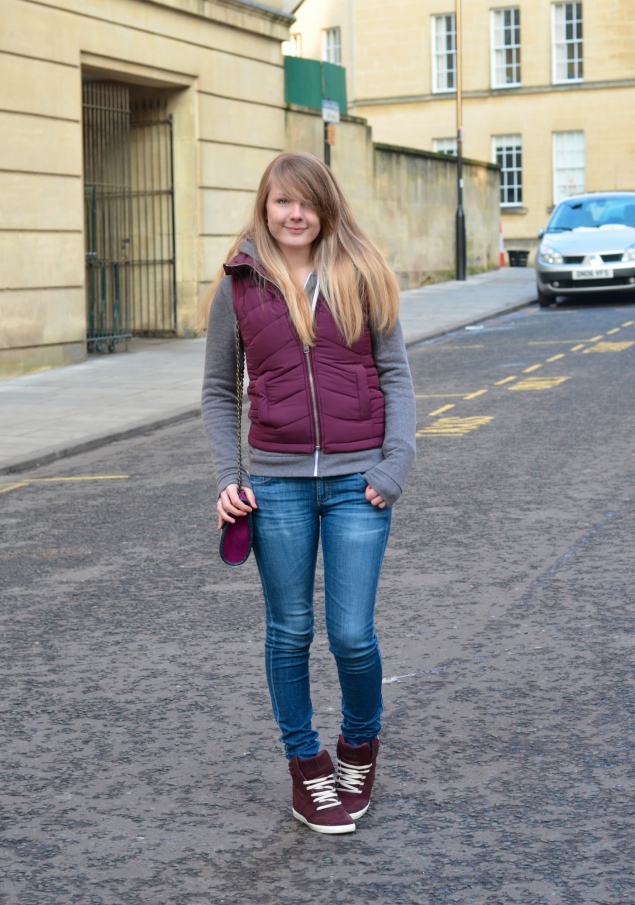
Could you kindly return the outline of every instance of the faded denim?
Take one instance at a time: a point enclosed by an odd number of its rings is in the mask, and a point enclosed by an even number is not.
[[[380,728],[382,668],[380,651],[374,623],[376,593],[391,522],[391,510],[374,507],[365,499],[366,482],[361,473],[327,478],[280,478],[250,475],[259,508],[254,511],[254,552],[260,573],[266,605],[266,633],[265,648],[266,670],[274,716],[281,730],[286,757],[313,758],[319,751],[318,733],[313,729],[309,671],[309,654],[314,632],[313,594],[318,547],[321,535],[325,578],[325,612],[329,647],[335,658],[342,692],[342,732],[348,742],[356,746],[377,736]]]

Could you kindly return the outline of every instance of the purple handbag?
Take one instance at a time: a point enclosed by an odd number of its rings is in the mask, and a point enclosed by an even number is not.
[[[252,546],[252,513],[237,517],[234,523],[225,522],[222,529],[221,534],[219,550],[221,558],[227,565],[241,565],[248,559]],[[240,499],[247,503],[247,496],[241,491],[239,495]]]
[[[252,513],[247,513],[246,516],[237,516],[233,524],[229,522],[224,522],[221,532],[219,548],[221,559],[228,565],[241,565],[248,559],[252,546],[252,532],[253,526]],[[237,399],[237,456],[239,497],[244,502],[248,502],[247,497],[242,487],[242,440],[241,435],[243,394],[244,390],[244,352],[238,322],[236,328],[236,377]]]

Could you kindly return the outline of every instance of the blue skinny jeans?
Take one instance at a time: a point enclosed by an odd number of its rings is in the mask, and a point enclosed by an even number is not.
[[[266,609],[265,661],[274,717],[279,725],[287,759],[313,757],[319,752],[318,733],[313,729],[309,666],[310,647],[314,634],[313,596],[318,547],[321,533],[325,582],[325,614],[329,648],[335,657],[342,694],[342,735],[354,746],[378,736],[382,708],[382,662],[374,622],[376,593],[391,522],[391,510],[374,507],[365,499],[366,482],[360,473],[328,478],[278,478],[250,475],[258,506],[254,513],[254,551],[262,583]]]

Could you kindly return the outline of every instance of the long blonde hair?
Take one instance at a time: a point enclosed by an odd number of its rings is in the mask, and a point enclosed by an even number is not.
[[[305,291],[288,269],[278,245],[268,229],[266,205],[271,186],[275,183],[289,198],[311,205],[320,217],[321,231],[314,243],[312,251],[314,269],[318,274],[321,291],[348,345],[360,338],[365,316],[375,329],[389,333],[394,327],[398,314],[400,298],[397,280],[373,242],[358,225],[340,186],[329,168],[315,156],[305,152],[283,152],[271,162],[261,178],[251,218],[238,236],[228,253],[228,261],[236,254],[243,239],[251,239],[268,276],[280,289],[286,300],[292,322],[302,342],[313,346],[315,339],[314,323],[310,303]],[[201,326],[205,326],[213,297],[225,272],[221,268],[201,309]]]

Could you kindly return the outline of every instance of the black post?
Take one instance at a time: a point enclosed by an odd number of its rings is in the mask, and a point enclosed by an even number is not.
[[[466,281],[466,239],[465,218],[463,204],[463,128],[462,105],[462,15],[461,0],[455,0],[455,22],[456,84],[457,144],[457,205],[455,221],[455,242],[456,262],[455,277],[457,281]]]
[[[328,123],[324,122],[323,129],[324,127],[324,160],[327,166],[331,167],[331,149],[330,145],[328,141]]]
[[[455,277],[457,281],[466,281],[466,239],[465,218],[463,204],[463,177],[462,128],[459,128],[457,136],[457,205],[455,221],[456,251],[456,262]]]

